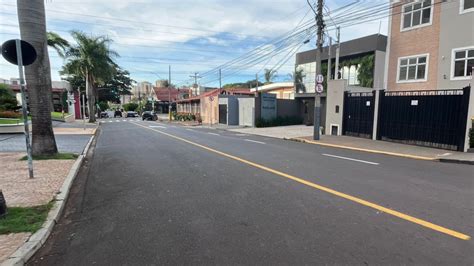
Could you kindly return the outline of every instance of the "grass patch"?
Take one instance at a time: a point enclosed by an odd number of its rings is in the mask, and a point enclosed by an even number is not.
[[[58,154],[51,155],[33,156],[33,160],[72,160],[77,159],[79,155],[72,153],[56,153]],[[27,156],[25,155],[19,160],[27,160]]]
[[[53,202],[47,203],[49,204],[39,206],[31,207],[14,207],[8,208],[8,214],[4,218],[0,219],[0,234],[4,234],[25,232],[29,232],[33,233],[40,229],[42,225],[46,219],[49,211],[53,207]]]
[[[8,119],[0,118],[0,124],[5,125],[14,125],[22,123],[24,121],[21,119]]]
[[[64,119],[64,118],[65,117],[69,114],[68,113],[64,113],[64,116],[63,118],[63,115],[61,112],[51,112],[51,117],[54,119]]]

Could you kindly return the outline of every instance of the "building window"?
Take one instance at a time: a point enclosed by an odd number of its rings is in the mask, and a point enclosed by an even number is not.
[[[348,85],[359,85],[360,83],[358,79],[358,70],[360,66],[361,65],[355,66],[357,65],[351,65],[350,67],[346,66],[345,66],[341,69],[342,75],[342,79],[344,79],[348,80]]]
[[[419,55],[415,56],[399,58],[398,77],[398,82],[409,82],[426,81],[427,77],[428,59],[428,55]]]
[[[452,79],[468,79],[472,74],[472,69],[474,66],[474,47],[463,48],[453,49],[452,56],[452,75]]]
[[[461,14],[469,12],[473,12],[474,10],[474,0],[461,0],[460,3],[460,12]]]
[[[402,30],[407,30],[413,28],[424,26],[431,24],[432,12],[432,0],[425,0],[423,1],[415,2],[407,4],[402,7],[403,11],[402,16]]]
[[[314,93],[315,91],[315,82],[316,68],[316,64],[315,62],[313,63],[309,63],[298,65],[297,69],[302,69],[303,77],[304,92],[309,93]],[[297,93],[302,93],[299,91],[297,91]]]

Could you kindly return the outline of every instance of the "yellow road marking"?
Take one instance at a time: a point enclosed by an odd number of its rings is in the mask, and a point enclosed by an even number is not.
[[[291,138],[294,140],[301,142],[313,144],[323,146],[338,148],[346,149],[365,152],[395,156],[408,158],[422,160],[434,161],[436,158],[420,156],[413,155],[407,154],[390,152],[386,151],[376,150],[346,146],[342,145],[325,143],[317,142],[300,138]]]
[[[271,173],[275,174],[308,186],[354,202],[389,214],[399,218],[425,227],[463,240],[469,240],[470,236],[432,223],[382,206],[357,197],[337,191],[332,189],[303,179],[262,165],[243,159],[239,157],[222,152],[174,135],[167,133],[132,122],[134,124],[139,126],[156,132],[206,150],[223,156]]]

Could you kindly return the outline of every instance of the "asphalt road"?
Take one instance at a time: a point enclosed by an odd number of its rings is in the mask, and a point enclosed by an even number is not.
[[[103,123],[96,144],[75,182],[64,214],[44,247],[30,260],[29,264],[52,265],[75,265],[234,264],[393,264],[474,265],[474,244],[470,237],[474,236],[474,201],[473,166],[441,163],[344,150],[212,129],[192,128],[153,122],[121,122]]]

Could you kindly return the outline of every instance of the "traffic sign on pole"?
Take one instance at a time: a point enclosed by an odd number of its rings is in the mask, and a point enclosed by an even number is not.
[[[319,85],[320,84],[324,82],[324,76],[322,74],[318,74],[316,77],[316,81]]]
[[[324,88],[322,84],[317,84],[316,87],[316,92],[318,93],[322,93],[324,90]]]

